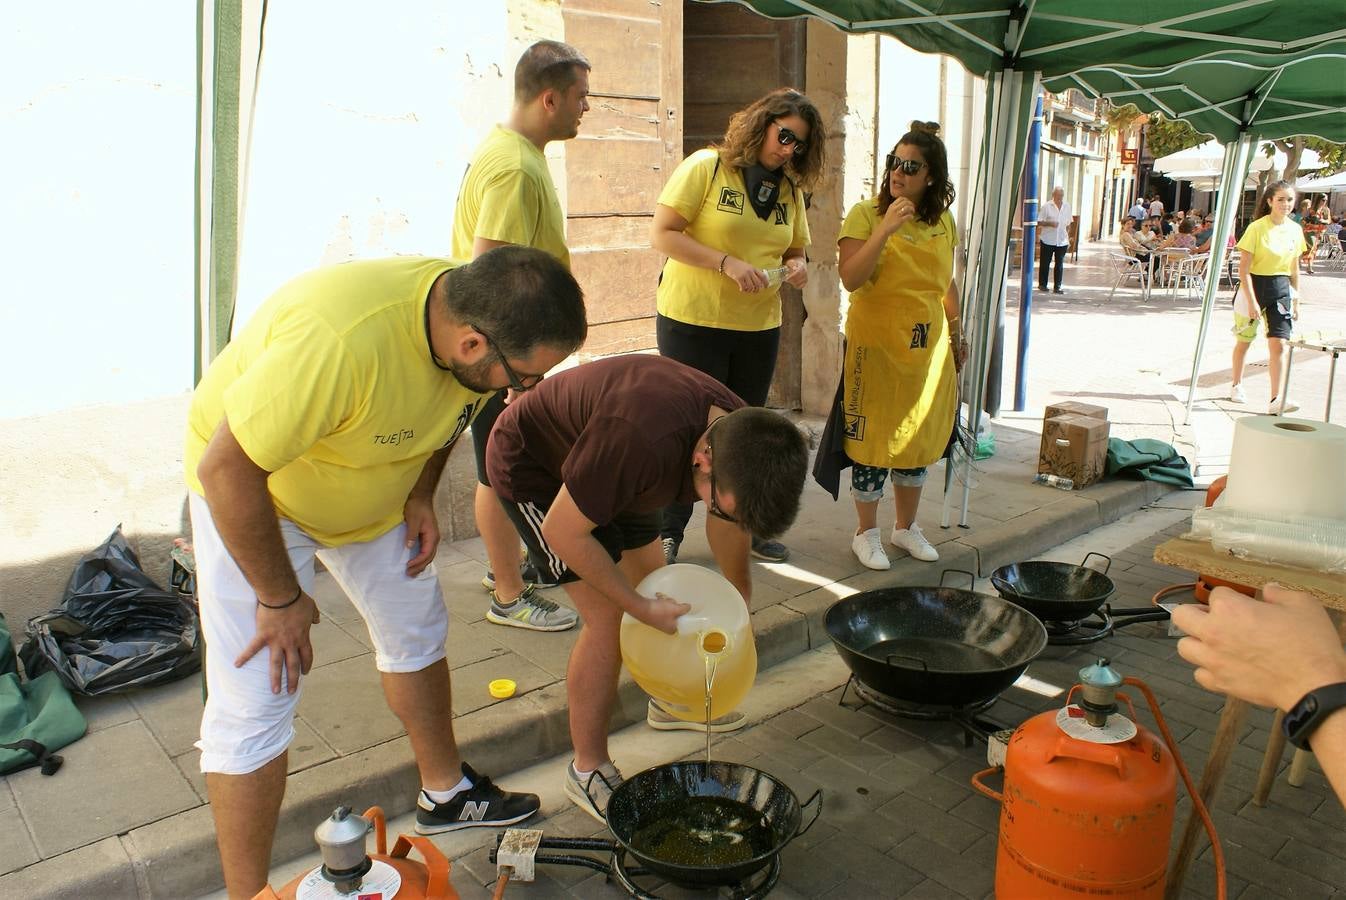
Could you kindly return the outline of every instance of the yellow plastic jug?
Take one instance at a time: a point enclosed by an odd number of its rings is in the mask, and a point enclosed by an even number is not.
[[[621,657],[636,682],[672,715],[687,721],[705,722],[707,690],[711,698],[710,718],[717,718],[735,709],[753,685],[757,668],[757,656],[747,604],[731,583],[720,574],[697,565],[679,563],[658,568],[639,583],[636,592],[651,598],[658,592],[692,607],[678,619],[678,633],[669,636],[624,613],[620,630]]]

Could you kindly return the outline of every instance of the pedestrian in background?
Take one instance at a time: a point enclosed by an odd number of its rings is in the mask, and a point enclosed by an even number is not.
[[[1041,247],[1039,263],[1039,290],[1045,293],[1047,286],[1048,269],[1053,268],[1053,294],[1064,294],[1062,287],[1064,260],[1070,244],[1069,228],[1073,215],[1070,205],[1064,201],[1063,187],[1058,186],[1053,188],[1051,200],[1043,205],[1038,217],[1038,228]]]
[[[1268,413],[1276,415],[1284,365],[1285,343],[1291,336],[1299,308],[1299,259],[1307,247],[1300,225],[1290,217],[1296,205],[1294,187],[1282,179],[1270,185],[1259,204],[1257,217],[1247,228],[1236,245],[1239,252],[1239,284],[1235,299],[1235,343],[1232,360],[1232,380],[1230,400],[1236,403],[1246,403],[1246,394],[1241,383],[1247,352],[1257,333],[1259,319],[1265,320],[1268,345],[1271,395]],[[1286,403],[1284,412],[1296,410],[1298,405]]]

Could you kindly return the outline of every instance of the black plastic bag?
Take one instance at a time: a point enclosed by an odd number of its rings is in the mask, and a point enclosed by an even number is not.
[[[199,622],[190,604],[173,592],[161,588],[144,571],[118,526],[104,543],[79,561],[67,585],[62,606],[29,620],[25,628],[25,641],[19,653],[30,679],[45,671],[54,671],[71,691],[92,696],[173,681],[199,670],[201,663]]]

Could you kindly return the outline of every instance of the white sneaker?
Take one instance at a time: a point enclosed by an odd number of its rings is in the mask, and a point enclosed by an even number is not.
[[[911,557],[924,561],[936,561],[940,557],[937,551],[925,538],[918,524],[914,523],[907,529],[894,528],[891,534],[890,541],[893,545],[907,552]]]
[[[869,569],[880,570],[887,570],[891,568],[891,563],[882,546],[880,529],[875,527],[854,536],[852,542],[852,550],[862,564]]]
[[[1282,410],[1278,398],[1272,398],[1269,407],[1269,414],[1272,415],[1288,414],[1299,410],[1299,405],[1290,401],[1286,401]]]
[[[1241,384],[1235,384],[1231,386],[1229,397],[1229,402],[1240,404],[1246,403],[1246,394]]]

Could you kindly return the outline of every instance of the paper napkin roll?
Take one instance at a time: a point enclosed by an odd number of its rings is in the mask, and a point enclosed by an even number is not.
[[[1303,419],[1268,416],[1246,416],[1236,421],[1227,484],[1220,500],[1222,507],[1264,517],[1288,516],[1316,517],[1346,521],[1346,427]]]

